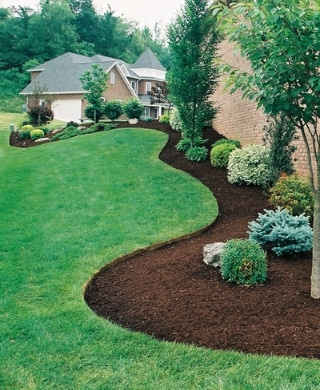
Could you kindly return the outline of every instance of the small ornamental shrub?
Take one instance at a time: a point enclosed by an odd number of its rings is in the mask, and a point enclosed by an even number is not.
[[[185,155],[187,159],[187,160],[201,162],[201,161],[205,161],[208,155],[208,151],[206,147],[202,146],[194,146],[196,147],[192,147],[187,150]]]
[[[159,122],[160,123],[166,124],[170,123],[170,116],[168,115],[162,115],[161,117],[160,115]]]
[[[182,138],[176,145],[176,150],[180,151],[185,152],[192,147],[192,144],[190,139],[188,138]],[[193,142],[194,146],[197,147],[201,146],[208,141],[207,140],[200,137],[197,137]]]
[[[84,111],[85,116],[90,119],[94,121],[96,124],[101,119],[104,114],[104,108],[102,102],[100,102],[95,105],[89,104],[87,105]],[[77,127],[75,126],[71,125],[73,126],[71,127]]]
[[[143,116],[139,118],[141,119],[139,120],[141,120],[145,122],[153,122],[154,120],[155,119],[149,116]]]
[[[50,109],[52,108],[39,106],[40,107],[31,107],[28,111],[29,120],[32,125],[37,126],[46,125],[46,124],[51,122],[54,118],[54,112]]]
[[[123,107],[123,111],[128,118],[131,119],[140,119],[145,109],[144,108],[144,107],[138,99],[134,98],[130,98],[124,103]]]
[[[314,216],[313,215],[314,205],[314,197],[310,186],[308,182],[301,179],[295,174],[288,176],[281,176],[275,184],[270,190],[270,204],[273,206],[279,206],[282,208],[286,208],[290,214],[295,215],[299,215],[303,213],[310,217]]]
[[[237,148],[241,148],[241,144],[240,141],[236,140],[228,139],[225,138],[221,139],[217,141],[212,144],[212,147],[215,147],[222,144],[234,144]]]
[[[27,124],[28,125],[23,125],[18,131],[18,135],[19,139],[30,139],[30,132],[35,128],[31,125]]]
[[[120,101],[116,100],[111,100],[107,102],[104,107],[104,113],[111,121],[115,121],[117,119],[123,114],[123,105]]]
[[[265,282],[267,277],[266,269],[267,269],[266,255],[264,251],[260,246],[260,245],[253,241],[242,239],[232,239],[227,242],[223,248],[220,258],[221,266],[220,270],[222,278],[228,281],[238,283],[236,284],[251,285]]]
[[[178,112],[177,108],[173,108],[170,113],[170,125],[172,129],[178,131],[182,131],[183,124],[182,123],[179,112]]]
[[[81,131],[81,134],[89,134],[94,133],[100,131],[105,131],[113,129],[117,127],[118,126],[117,122],[116,124],[107,123],[109,124],[100,123],[97,123]]]
[[[271,249],[278,256],[285,254],[289,254],[309,251],[312,247],[313,232],[309,222],[309,218],[302,214],[298,216],[293,216],[285,209],[279,207],[275,210],[264,210],[265,214],[259,213],[257,220],[249,223],[249,239],[254,241],[265,247],[267,249]]]
[[[50,131],[50,129],[46,127],[40,127],[40,128],[44,133],[44,135],[47,135]]]
[[[233,184],[241,184],[266,186],[271,182],[272,174],[269,164],[269,148],[265,146],[251,145],[238,150],[238,148],[230,153],[228,165],[228,181]]]
[[[43,130],[39,129],[33,129],[35,130],[31,130],[30,134],[30,138],[33,140],[36,140],[44,137],[44,133]]]
[[[230,153],[237,148],[235,144],[229,143],[222,143],[215,146],[213,147],[210,154],[210,158],[211,164],[213,167],[222,168],[226,168],[228,164]]]

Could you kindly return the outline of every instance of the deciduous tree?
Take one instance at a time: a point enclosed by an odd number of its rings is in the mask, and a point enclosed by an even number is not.
[[[299,130],[306,146],[312,186],[315,194],[313,258],[312,263],[311,288],[311,297],[320,299],[320,155],[319,151],[320,143],[319,123],[320,109],[320,43],[319,39],[320,23],[320,1],[298,0],[245,0],[229,6],[225,4],[213,5],[213,16],[217,16],[221,30],[240,48],[240,53],[250,61],[252,73],[247,73],[233,68],[228,65],[223,68],[229,73],[229,85],[232,85],[232,90],[238,89],[243,91],[244,96],[257,101],[267,114],[276,115],[283,112]]]

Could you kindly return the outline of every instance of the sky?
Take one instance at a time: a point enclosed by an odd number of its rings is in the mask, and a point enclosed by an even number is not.
[[[140,27],[148,26],[152,31],[156,22],[163,31],[170,21],[174,19],[184,4],[184,0],[162,0],[158,1],[142,0],[93,0],[93,3],[98,13],[103,13],[108,9],[108,3],[116,16],[120,16],[131,21],[134,20],[139,22]],[[37,10],[39,4],[39,0],[0,0],[0,7],[6,8],[15,5],[28,6],[33,9]]]

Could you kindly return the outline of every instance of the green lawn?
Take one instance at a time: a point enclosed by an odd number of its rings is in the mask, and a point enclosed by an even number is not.
[[[0,113],[0,175],[1,181],[0,228],[0,389],[161,389],[165,390],[198,389],[318,389],[320,382],[320,361],[301,359],[268,357],[210,350],[178,344],[157,341],[146,335],[131,332],[94,315],[83,300],[83,289],[92,274],[105,264],[124,254],[140,248],[194,231],[208,224],[217,216],[217,206],[214,197],[204,186],[183,172],[179,172],[159,161],[157,157],[166,140],[164,133],[139,129],[118,129],[75,138],[28,149],[8,147],[9,124],[19,122],[23,116]]]

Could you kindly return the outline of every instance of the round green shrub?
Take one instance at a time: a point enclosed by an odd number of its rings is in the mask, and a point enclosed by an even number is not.
[[[39,129],[34,129],[30,131],[30,136],[32,140],[36,140],[44,137],[44,133],[43,130]]]
[[[119,118],[123,113],[123,105],[120,101],[116,100],[111,100],[107,102],[104,107],[104,114],[112,121],[113,121]]]
[[[192,147],[187,150],[185,155],[187,159],[187,160],[201,162],[201,161],[205,161],[208,155],[208,151],[206,147],[202,146],[194,146],[196,147]]]
[[[228,181],[233,184],[240,184],[267,186],[272,181],[273,175],[270,165],[270,150],[267,146],[251,145],[241,149],[237,148],[230,153],[227,169],[228,167]]]
[[[221,262],[221,268],[220,270],[222,278],[228,281],[244,285],[251,285],[265,282],[267,278],[267,267],[266,254],[259,244],[253,241],[242,239],[232,239],[227,242],[222,250],[220,258]]]
[[[124,103],[123,107],[123,111],[128,118],[131,119],[140,119],[144,111],[144,107],[138,99],[134,98],[130,98]]]
[[[226,168],[228,164],[230,153],[237,148],[235,144],[231,143],[221,143],[211,149],[210,158],[211,164],[213,167],[222,168]]]
[[[282,209],[279,207],[275,210],[265,210],[264,214],[260,213],[259,214],[256,220],[249,223],[249,239],[254,241],[267,249],[271,249],[277,256],[308,251],[312,248],[313,236],[313,232],[309,222],[309,218],[303,214],[296,216],[291,215],[286,209]]]
[[[185,138],[182,138],[176,145],[176,150],[183,152],[185,152],[189,149],[191,148],[191,143],[190,139]]]
[[[236,140],[228,139],[225,138],[221,139],[217,141],[212,144],[212,147],[215,147],[222,144],[234,144],[237,148],[241,148],[241,144],[240,141]]]
[[[271,195],[269,201],[272,206],[279,206],[288,210],[289,213],[293,215],[299,215],[303,213],[311,218],[313,216],[314,206],[314,196],[310,186],[308,182],[301,179],[295,174],[288,176],[282,176],[269,191]]]

